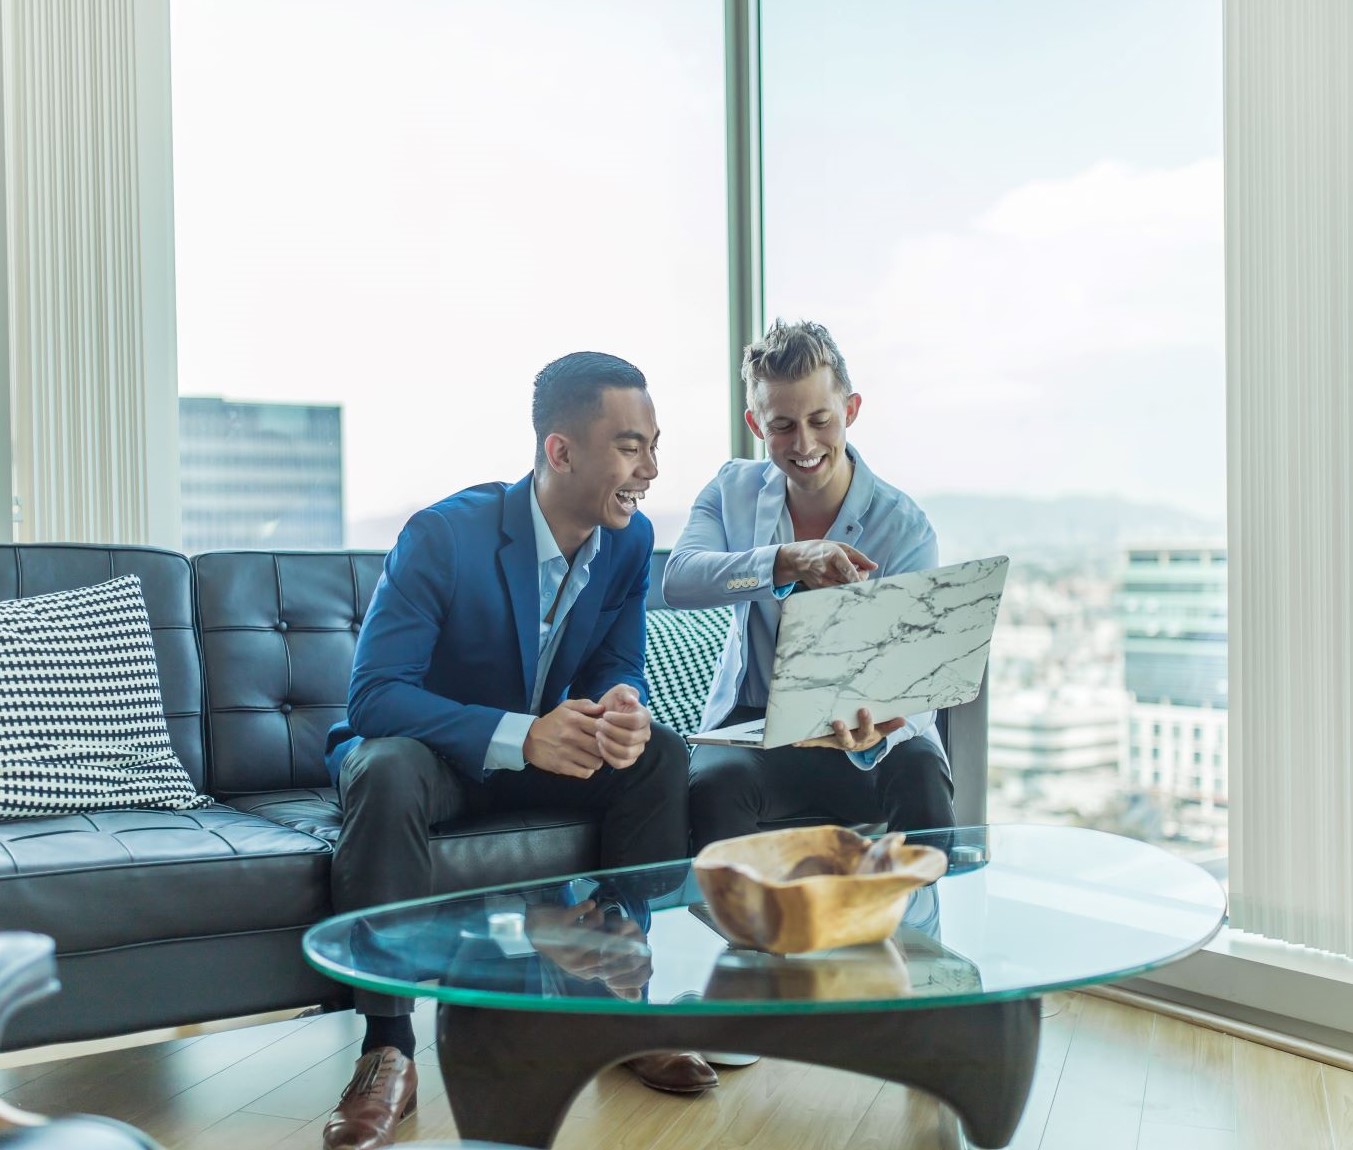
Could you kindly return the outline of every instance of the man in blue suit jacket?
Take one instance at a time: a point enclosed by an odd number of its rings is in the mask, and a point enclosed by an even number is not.
[[[702,731],[765,716],[781,601],[797,587],[810,589],[938,566],[936,538],[926,516],[910,498],[875,475],[846,437],[861,407],[840,352],[825,326],[778,321],[744,353],[742,373],[747,390],[746,423],[766,445],[769,461],[733,460],[703,489],[664,571],[664,598],[676,607],[734,606],[734,618],[702,718]],[[843,822],[886,821],[891,831],[953,826],[952,776],[930,712],[877,724],[861,709],[856,729],[838,721],[831,736],[776,750],[700,745],[691,758],[690,819],[695,850],[713,841],[756,832],[760,822],[803,815],[827,816]]]
[[[337,781],[345,816],[332,867],[333,903],[338,912],[433,894],[428,828],[464,815],[549,807],[592,810],[601,814],[601,865],[613,867],[684,858],[688,850],[686,747],[675,733],[650,721],[644,675],[644,614],[653,531],[637,506],[657,472],[655,414],[642,372],[622,359],[598,353],[575,353],[547,365],[536,378],[532,413],[538,449],[533,473],[512,485],[486,484],[460,492],[412,516],[387,559],[356,646],[347,722],[330,731],[328,761]],[[324,1132],[325,1150],[367,1150],[392,1143],[396,1124],[416,1104],[411,1001],[358,991],[355,998],[368,1026],[356,1072]],[[657,1067],[641,1063],[665,1088],[698,1089],[718,1082],[709,1067],[688,1055],[671,1055]]]

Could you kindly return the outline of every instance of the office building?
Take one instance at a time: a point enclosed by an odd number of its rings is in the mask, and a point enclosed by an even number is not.
[[[240,402],[211,397],[179,397],[183,547],[189,554],[216,548],[340,548],[344,545],[341,406],[334,405]]]
[[[1129,548],[1118,601],[1123,628],[1125,684],[1130,698],[1121,776],[1128,789],[1149,793],[1166,812],[1166,820],[1180,834],[1212,841],[1225,834],[1227,798],[1227,571],[1225,547],[1215,542],[1192,545],[1144,546]]]

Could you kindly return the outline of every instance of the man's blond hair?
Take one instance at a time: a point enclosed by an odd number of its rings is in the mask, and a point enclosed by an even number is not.
[[[828,330],[823,325],[810,321],[788,323],[778,317],[762,338],[747,346],[744,351],[741,373],[746,389],[747,408],[755,412],[756,388],[760,382],[796,382],[824,366],[830,367],[839,392],[843,398],[851,394],[853,389],[843,356]]]

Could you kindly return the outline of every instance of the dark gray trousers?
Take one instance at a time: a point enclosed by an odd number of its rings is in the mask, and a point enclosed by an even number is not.
[[[338,786],[344,817],[332,867],[332,902],[337,913],[433,895],[430,827],[462,817],[528,809],[593,811],[601,814],[601,867],[621,867],[688,857],[687,775],[688,756],[683,740],[670,729],[654,723],[651,738],[639,760],[623,771],[604,767],[588,780],[559,776],[528,766],[522,771],[494,771],[482,782],[471,781],[422,743],[410,738],[366,739],[343,760]],[[353,995],[359,1013],[392,1016],[411,1012],[412,1002],[357,989]]]
[[[916,738],[898,744],[871,770],[860,770],[840,750],[785,747],[769,749],[697,744],[690,762],[690,816],[694,851],[712,842],[757,832],[762,822],[810,816],[846,823],[886,822],[890,831],[950,828],[955,824],[952,781],[945,758],[929,740]],[[763,711],[738,707],[726,718],[724,726],[765,716]]]

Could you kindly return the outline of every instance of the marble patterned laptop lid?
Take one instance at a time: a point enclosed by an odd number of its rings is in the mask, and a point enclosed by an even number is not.
[[[928,570],[905,573],[832,588],[795,593],[786,600],[780,623],[762,746],[773,747],[830,733],[831,720],[841,719],[854,728],[858,709],[867,706],[876,722],[957,705],[977,697],[1008,569],[1009,557],[995,556]]]

